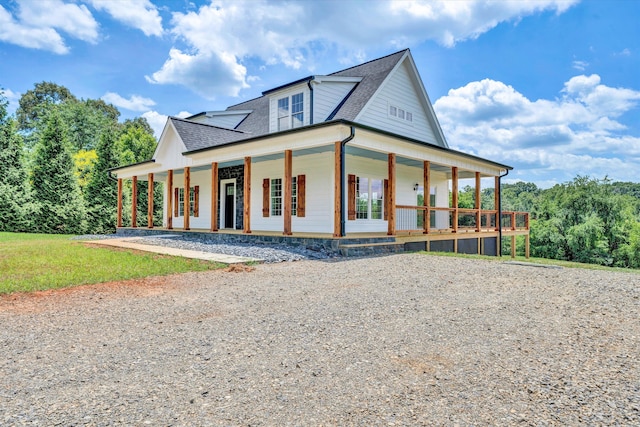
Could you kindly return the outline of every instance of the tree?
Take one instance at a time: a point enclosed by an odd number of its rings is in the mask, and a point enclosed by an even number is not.
[[[87,207],[88,230],[92,233],[110,233],[115,232],[117,207],[117,191],[116,182],[108,175],[108,169],[118,166],[118,158],[115,150],[116,142],[114,132],[104,132],[101,137],[96,149],[97,157],[93,172],[84,192],[85,200]]]
[[[90,99],[77,101],[73,99],[56,106],[60,112],[61,116],[67,127],[69,141],[74,151],[86,150],[87,151],[94,149],[97,145],[103,132],[108,131],[113,131],[114,126],[117,126],[118,118],[120,114],[116,107],[101,100],[94,100]]]
[[[28,91],[23,94],[19,101],[19,107],[16,112],[19,129],[24,133],[26,137],[25,141],[28,148],[32,148],[37,142],[39,138],[36,131],[46,122],[46,118],[50,110],[55,106],[67,101],[76,99],[66,87],[50,82],[43,81],[34,85],[34,89]]]
[[[28,231],[31,206],[26,170],[23,159],[22,139],[17,130],[17,125],[14,119],[8,116],[7,109],[8,102],[0,89],[0,218],[0,231]]]
[[[85,210],[81,193],[74,173],[73,162],[70,152],[66,129],[59,114],[54,109],[48,116],[46,125],[35,149],[32,174],[31,178],[34,192],[34,200],[37,205],[37,211],[34,217],[34,228],[38,231],[47,233],[74,234],[83,233],[86,227]]]

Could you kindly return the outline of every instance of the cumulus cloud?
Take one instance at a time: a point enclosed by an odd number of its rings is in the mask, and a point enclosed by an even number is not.
[[[218,94],[235,95],[249,84],[243,61],[257,59],[267,65],[281,64],[294,69],[305,67],[313,69],[312,51],[339,46],[338,59],[344,63],[360,62],[366,59],[364,53],[368,47],[380,47],[382,34],[394,34],[382,42],[389,46],[399,48],[427,40],[434,40],[446,46],[468,39],[477,37],[502,22],[516,22],[527,15],[547,11],[562,13],[578,0],[546,0],[503,2],[429,0],[358,2],[342,2],[339,7],[329,7],[323,2],[274,2],[266,0],[238,1],[222,0],[187,13],[174,13],[171,24],[176,39],[186,44],[187,49],[172,49],[166,62],[159,71],[148,77],[149,82],[164,84],[182,84],[211,100]]]
[[[557,98],[552,100],[529,100],[512,87],[498,81],[487,79],[470,83],[463,87],[450,90],[447,95],[437,100],[434,105],[440,121],[451,147],[515,166],[531,175],[543,175],[550,170],[564,172],[567,180],[578,174],[588,174],[599,177],[609,176],[616,179],[627,180],[637,179],[637,166],[640,161],[640,138],[620,133],[627,127],[617,119],[625,113],[637,107],[640,102],[640,91],[603,85],[599,75],[577,75],[565,83]]]
[[[148,111],[144,113],[143,112],[142,117],[145,118],[153,130],[156,138],[159,138],[161,135],[167,120],[168,116],[159,113],[155,111]],[[183,118],[193,115],[191,112],[183,111],[175,115],[177,117]]]
[[[133,28],[140,29],[146,36],[161,36],[163,31],[162,20],[155,5],[148,0],[134,0],[124,1],[102,0],[91,0],[90,2],[93,7],[98,10],[103,10],[110,14],[113,18]]]
[[[113,104],[117,107],[126,109],[134,111],[145,111],[149,109],[156,104],[152,99],[142,97],[137,95],[133,95],[128,99],[124,98],[118,94],[111,92],[107,92],[102,98],[105,102]]]
[[[24,47],[46,50],[59,54],[66,54],[69,50],[59,32],[59,30],[74,38],[95,44],[98,37],[98,24],[84,5],[68,4],[58,0],[43,0],[36,2],[20,2],[18,6],[17,19],[6,9],[0,5],[0,41],[11,43]]]

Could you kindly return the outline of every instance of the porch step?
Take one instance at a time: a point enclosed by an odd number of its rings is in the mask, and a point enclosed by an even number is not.
[[[354,256],[369,256],[373,255],[404,252],[405,248],[405,244],[402,242],[387,241],[385,242],[346,244],[341,243],[339,246],[340,255],[347,257]]]

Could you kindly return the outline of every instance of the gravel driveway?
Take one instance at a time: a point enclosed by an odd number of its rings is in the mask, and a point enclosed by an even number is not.
[[[408,254],[338,261],[301,261],[157,278],[0,298],[0,425],[151,425],[155,426],[258,425],[396,425],[640,425],[640,274],[534,267],[490,261]]]

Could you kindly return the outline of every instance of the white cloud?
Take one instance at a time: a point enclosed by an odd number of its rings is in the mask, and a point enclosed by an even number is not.
[[[114,18],[129,26],[141,30],[146,36],[161,36],[163,31],[162,20],[156,7],[148,0],[133,0],[125,1],[103,0],[90,0],[90,3],[98,10],[104,10]]]
[[[60,0],[41,0],[36,2],[20,1],[18,4],[17,21],[8,10],[0,6],[0,40],[25,47],[46,50],[59,54],[66,54],[69,50],[59,32],[65,32],[68,36],[91,43],[96,43],[98,38],[98,24],[86,6],[72,3],[65,3]]]
[[[525,16],[547,10],[562,13],[578,0],[544,0],[509,2],[490,2],[478,1],[452,2],[447,0],[429,1],[410,1],[342,2],[339,7],[327,7],[326,2],[272,2],[265,0],[242,1],[221,0],[213,4],[202,6],[196,11],[173,14],[172,31],[179,41],[186,43],[188,49],[172,49],[167,60],[160,70],[147,78],[152,82],[162,84],[181,84],[211,100],[217,95],[237,95],[240,90],[248,86],[248,79],[243,62],[249,59],[257,59],[267,65],[283,64],[294,69],[305,67],[312,70],[314,66],[311,52],[339,46],[337,56],[344,63],[363,62],[367,48],[380,47],[382,38],[384,44],[398,49],[427,40],[435,40],[446,46],[452,46],[459,41],[477,37],[502,22],[516,22]],[[387,38],[380,36],[392,34]]]
[[[159,71],[155,72],[152,76],[144,76],[150,83],[161,84],[183,84],[207,99],[212,100],[218,95],[237,96],[240,89],[248,86],[245,82],[246,68],[236,62],[228,55],[218,55],[211,53],[199,53],[191,56],[177,49],[171,49],[169,58]]]
[[[19,105],[19,100],[22,94],[14,92],[9,89],[0,87],[0,92],[8,102],[7,111],[10,115],[15,112]]]
[[[144,113],[143,112],[142,117],[146,119],[149,124],[154,131],[155,138],[159,138],[161,135],[167,120],[168,116],[159,113],[155,111],[148,111]],[[193,115],[192,113],[186,111],[182,111],[175,115],[177,117],[184,118]]]
[[[47,50],[59,54],[63,54],[68,53],[68,48],[65,44],[61,36],[52,28],[35,28],[27,26],[17,22],[7,10],[0,6],[0,41],[6,42],[29,48]]]
[[[567,181],[578,174],[600,177],[608,176],[620,180],[635,180],[640,159],[640,137],[620,134],[627,127],[617,119],[623,114],[637,107],[640,102],[640,91],[603,85],[599,75],[578,75],[566,82],[559,98],[552,100],[530,100],[510,86],[498,81],[487,79],[470,83],[463,87],[450,90],[447,95],[437,100],[434,105],[446,136],[452,148],[474,153],[480,156],[516,166],[516,172],[526,172],[530,176],[544,176],[551,171],[563,174]]]
[[[151,127],[154,131],[155,138],[159,138],[164,128],[168,116],[159,113],[155,111],[147,111],[140,116],[145,118]]]
[[[152,99],[142,97],[137,95],[133,95],[128,99],[124,98],[118,94],[111,92],[107,92],[102,98],[105,102],[113,104],[117,107],[126,109],[134,111],[144,111],[149,109],[156,104]]]
[[[584,70],[588,67],[589,63],[585,61],[575,60],[572,63],[572,67],[577,70],[580,71],[586,71]]]

